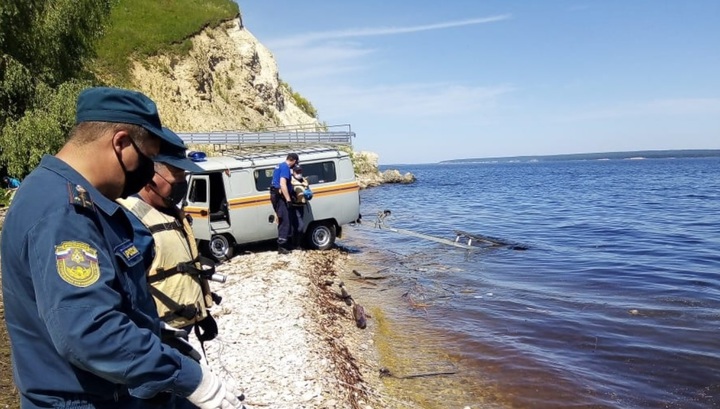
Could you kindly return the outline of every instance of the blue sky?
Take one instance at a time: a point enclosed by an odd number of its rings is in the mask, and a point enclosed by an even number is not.
[[[321,120],[331,124],[350,123],[355,134],[354,149],[378,152],[381,164],[430,163],[450,159],[658,149],[720,149],[720,0],[491,1],[477,0],[425,1],[252,0],[239,2],[245,27],[270,49],[278,62],[281,78],[314,104]]]

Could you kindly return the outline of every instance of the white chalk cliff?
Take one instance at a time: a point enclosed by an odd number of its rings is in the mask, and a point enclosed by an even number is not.
[[[132,79],[133,85],[156,101],[163,121],[169,127],[179,132],[231,130],[261,130],[277,126],[307,124],[319,126],[317,119],[310,116],[297,106],[289,89],[281,82],[276,62],[271,52],[263,45],[243,26],[241,18],[236,18],[213,28],[206,28],[191,38],[192,49],[185,55],[160,54],[132,64]]]
[[[132,63],[132,79],[133,85],[156,101],[164,124],[177,132],[204,132],[230,130],[256,131],[285,126],[301,126],[307,130],[323,130],[324,125],[301,109],[297,104],[288,85],[281,81],[277,64],[271,52],[244,27],[240,17],[225,22],[214,28],[207,27],[188,39],[192,44],[190,51],[183,55],[171,54],[161,54]],[[401,175],[398,171],[378,172],[378,156],[371,152],[360,152],[352,155],[362,189],[384,183],[412,183],[416,178],[410,174]],[[207,146],[191,147],[206,150]]]

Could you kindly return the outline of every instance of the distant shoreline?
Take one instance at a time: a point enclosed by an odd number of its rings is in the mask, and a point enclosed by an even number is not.
[[[473,163],[498,163],[521,162],[540,162],[561,161],[584,160],[610,160],[633,159],[687,158],[720,157],[720,149],[716,150],[712,149],[704,149],[700,150],[653,150],[637,151],[615,152],[593,153],[569,154],[526,156],[502,157],[476,158],[458,159],[448,160],[437,162],[442,164]]]

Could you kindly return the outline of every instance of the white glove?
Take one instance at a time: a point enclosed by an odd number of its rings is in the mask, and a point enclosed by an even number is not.
[[[207,366],[201,364],[202,372],[202,379],[196,390],[186,398],[200,409],[224,409],[241,408],[242,404],[232,390],[227,390],[223,382],[218,377],[213,374]]]

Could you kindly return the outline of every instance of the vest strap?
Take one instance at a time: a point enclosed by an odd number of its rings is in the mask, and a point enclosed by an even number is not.
[[[165,279],[179,273],[187,274],[203,278],[211,277],[215,271],[214,264],[211,259],[202,256],[198,256],[193,260],[184,263],[180,263],[176,266],[168,269],[157,269],[154,275],[148,277],[148,283],[151,284]],[[195,262],[199,262],[204,266],[209,266],[212,268],[206,269],[199,269],[195,267]]]
[[[180,265],[167,269],[157,269],[155,273],[148,277],[148,283],[151,284],[164,280],[176,274],[182,273],[181,268],[177,268],[182,264],[178,264]]]
[[[160,318],[164,321],[169,321],[177,317],[181,317],[187,320],[191,320],[197,316],[198,310],[195,306],[189,305],[181,305],[176,302],[156,288],[151,286],[149,292],[169,308],[171,312],[169,312]]]
[[[182,221],[176,219],[172,222],[156,224],[151,226],[148,226],[148,230],[153,234],[164,231],[174,230],[178,230],[183,231],[183,225]]]

